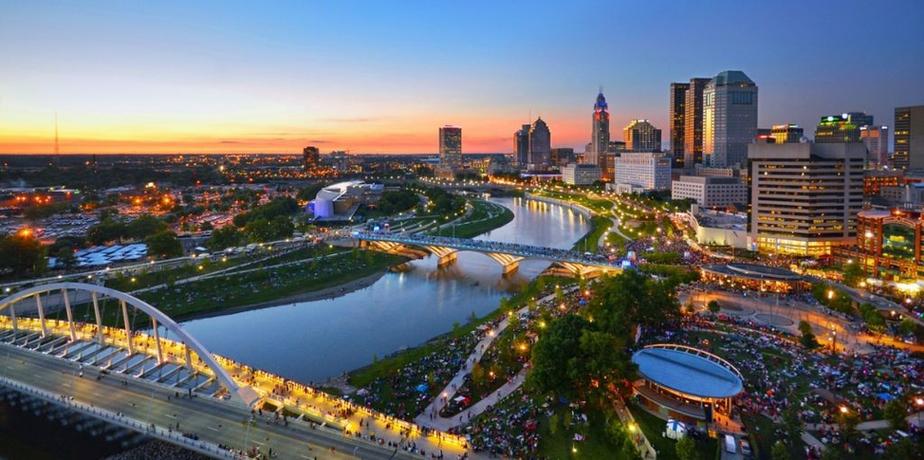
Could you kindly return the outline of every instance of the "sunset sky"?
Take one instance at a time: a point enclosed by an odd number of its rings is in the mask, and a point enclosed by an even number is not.
[[[551,127],[553,146],[583,147],[590,137],[591,110],[599,86],[603,86],[611,110],[613,138],[622,139],[622,129],[632,118],[648,118],[667,135],[669,84],[730,69],[744,70],[760,87],[760,126],[796,121],[810,136],[820,115],[864,110],[891,127],[894,106],[924,104],[924,1],[628,1],[461,1],[308,2],[28,1],[0,0],[0,153],[45,153],[53,151],[54,117],[57,112],[62,153],[207,152],[297,152],[305,145],[363,153],[436,152],[438,126],[448,124],[462,126],[464,152],[510,152],[512,134],[528,117],[541,115]]]

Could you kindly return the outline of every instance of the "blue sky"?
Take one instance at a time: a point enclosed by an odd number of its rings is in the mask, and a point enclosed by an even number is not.
[[[48,150],[55,112],[59,113],[63,151],[296,151],[306,143],[361,152],[435,152],[437,126],[448,123],[463,126],[465,152],[510,151],[512,131],[531,114],[548,120],[555,145],[582,148],[590,137],[590,113],[598,87],[604,86],[617,139],[630,118],[648,118],[667,135],[669,83],[730,69],[742,69],[760,86],[760,126],[786,122],[800,123],[811,134],[819,115],[862,110],[874,114],[878,123],[892,126],[894,106],[924,104],[924,1],[760,2],[756,1],[464,2],[403,1],[395,2],[40,2],[0,1],[0,152]]]

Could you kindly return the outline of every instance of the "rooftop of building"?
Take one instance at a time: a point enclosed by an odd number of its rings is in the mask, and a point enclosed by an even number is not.
[[[632,356],[632,360],[638,367],[639,373],[653,383],[685,394],[703,398],[728,398],[736,396],[743,391],[743,383],[739,373],[726,361],[704,351],[688,347],[667,348],[672,345],[648,347],[638,351]]]
[[[784,268],[752,264],[734,263],[730,264],[705,264],[702,268],[707,271],[724,275],[758,280],[781,281],[794,281],[802,279],[801,275]]]
[[[738,70],[729,70],[718,73],[713,80],[716,86],[728,86],[732,85],[739,86],[756,86],[754,82],[743,72]]]

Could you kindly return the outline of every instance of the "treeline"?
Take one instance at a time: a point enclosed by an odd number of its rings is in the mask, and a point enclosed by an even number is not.
[[[464,209],[465,203],[465,198],[461,196],[450,193],[440,188],[434,187],[429,187],[421,190],[428,199],[428,204],[426,209],[426,213],[443,215],[456,213]]]
[[[215,251],[245,244],[249,242],[268,242],[291,237],[295,229],[291,216],[300,210],[297,201],[290,197],[278,197],[266,204],[258,206],[251,210],[236,216],[233,220],[233,224],[214,230],[206,244],[209,249]]]

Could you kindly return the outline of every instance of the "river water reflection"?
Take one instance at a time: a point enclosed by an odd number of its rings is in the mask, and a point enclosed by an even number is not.
[[[407,271],[387,273],[370,286],[333,299],[297,303],[185,322],[184,327],[211,351],[268,371],[303,382],[318,382],[370,363],[376,356],[381,357],[403,348],[418,345],[435,336],[450,331],[454,323],[465,323],[472,313],[481,316],[495,309],[501,297],[539,274],[548,266],[548,261],[524,260],[516,274],[507,278],[502,277],[500,266],[484,255],[475,253],[460,253],[454,265],[438,270],[434,256],[411,262]],[[566,249],[590,229],[587,220],[567,208],[519,198],[494,198],[493,201],[511,209],[516,216],[510,223],[478,238]]]

